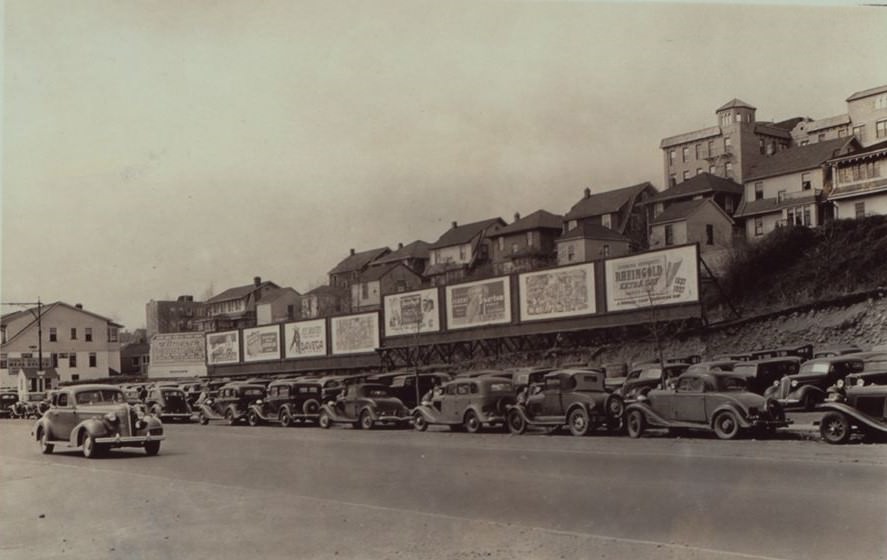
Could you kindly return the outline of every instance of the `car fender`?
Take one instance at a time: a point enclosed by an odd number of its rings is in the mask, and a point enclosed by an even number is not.
[[[507,410],[507,414],[511,414],[513,410],[520,415],[526,423],[530,424],[534,422],[529,415],[524,404],[519,404],[510,406]]]
[[[710,423],[711,425],[718,414],[725,411],[729,411],[734,413],[739,421],[741,427],[746,428],[752,426],[748,419],[748,414],[740,407],[733,403],[724,403],[713,410],[709,417]]]
[[[324,412],[335,422],[353,422],[357,420],[348,419],[344,418],[337,413],[334,406],[328,403],[321,406],[320,412]]]
[[[647,422],[653,425],[664,426],[670,425],[671,423],[656,412],[652,407],[648,405],[646,401],[634,401],[636,402],[626,403],[625,414],[627,419],[629,412],[636,410],[641,412]]]
[[[584,410],[589,416],[589,417],[593,419],[597,412],[597,407],[592,406],[590,407],[588,402],[575,402],[570,404],[565,412],[565,418],[569,418],[570,415],[575,409],[580,408]]]
[[[816,411],[829,411],[840,412],[847,416],[860,425],[879,431],[883,433],[887,433],[887,423],[879,421],[861,412],[857,409],[844,403],[832,402],[826,402],[816,407]]]
[[[437,423],[437,417],[435,413],[431,411],[427,405],[420,405],[414,408],[411,415],[421,414],[425,420],[429,423]]]
[[[100,419],[94,418],[87,418],[78,424],[72,429],[69,440],[71,445],[75,447],[79,445],[79,441],[83,432],[93,437],[102,437],[107,435],[108,431],[105,425]]]
[[[39,435],[42,430],[50,434],[50,439],[52,439],[52,434],[49,428],[49,424],[45,415],[36,421],[32,430],[31,434],[36,440],[40,440]]]
[[[793,399],[802,400],[811,392],[820,396],[824,400],[827,395],[825,391],[814,385],[801,385],[794,390],[789,393],[789,398]]]

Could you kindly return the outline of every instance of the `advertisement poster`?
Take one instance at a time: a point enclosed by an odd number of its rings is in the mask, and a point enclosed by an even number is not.
[[[204,334],[196,332],[190,333],[170,333],[156,334],[152,337],[150,345],[150,363],[154,365],[169,364],[204,364],[206,360],[206,346]]]
[[[608,260],[604,263],[607,292],[607,310],[610,312],[635,309],[657,305],[695,302],[699,300],[697,247],[693,245]]]
[[[206,347],[207,363],[211,365],[237,363],[240,361],[239,338],[239,331],[226,331],[228,332],[210,333],[206,333]]]
[[[595,313],[594,265],[590,263],[576,266],[522,274],[519,277],[521,321],[529,321],[583,315]]]
[[[439,318],[438,291],[434,288],[415,292],[387,295],[384,302],[385,330],[386,336],[396,336],[440,331]]]
[[[448,328],[453,329],[466,328],[487,325],[507,323],[511,322],[509,277],[504,277],[447,287],[447,310]]]
[[[365,314],[331,318],[332,344],[332,354],[373,353],[379,345],[379,313],[369,313]]]
[[[280,358],[280,352],[279,327],[275,325],[246,329],[243,330],[244,343],[244,362],[252,362],[266,360],[276,360]]]
[[[326,325],[323,319],[284,324],[285,358],[298,358],[320,356],[325,356],[327,352]]]

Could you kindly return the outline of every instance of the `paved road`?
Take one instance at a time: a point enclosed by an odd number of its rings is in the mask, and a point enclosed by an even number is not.
[[[149,458],[140,451],[114,451],[109,458],[87,461],[74,452],[42,456],[28,438],[30,421],[0,422],[0,555],[1,559],[66,558],[226,558],[556,559],[563,558],[768,559],[887,559],[887,444],[835,446],[788,436],[776,441],[651,437],[635,440],[625,438],[487,434],[336,429],[170,425],[160,456]]]

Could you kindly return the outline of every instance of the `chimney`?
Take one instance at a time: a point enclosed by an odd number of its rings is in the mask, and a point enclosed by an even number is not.
[[[457,221],[452,221],[452,228],[454,229],[458,227]]]
[[[262,282],[261,277],[259,276],[255,276],[254,279],[254,284],[255,286],[259,286]]]
[[[76,305],[75,303],[75,308],[80,309],[81,309],[82,311],[83,307],[82,303],[77,303]]]
[[[355,255],[355,250],[356,249],[352,248],[350,250],[350,255]]]
[[[403,244],[402,242],[398,242],[398,250],[402,249],[404,245]]]
[[[519,221],[521,217],[520,214],[521,213],[515,212],[514,215],[514,220],[515,222]]]
[[[591,194],[590,188],[586,188],[584,191],[584,196],[586,199],[590,198]]]

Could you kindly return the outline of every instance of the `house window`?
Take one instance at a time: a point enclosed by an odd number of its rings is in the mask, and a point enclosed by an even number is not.
[[[116,327],[109,327],[108,330],[108,342],[117,342],[118,340],[118,332]]]
[[[570,262],[574,260],[575,252],[574,246],[572,245],[568,245],[567,248],[567,261]]]
[[[498,240],[498,249],[500,253],[504,252],[504,237],[499,237]]]
[[[682,162],[687,163],[689,154],[689,150],[688,146],[684,146],[683,148],[682,146]]]
[[[674,244],[673,225],[665,225],[665,246],[669,246]]]
[[[56,327],[50,327],[49,332],[49,341],[52,342],[56,342],[57,340],[57,331]]]
[[[762,137],[760,140],[759,138],[759,151],[762,155],[766,153],[766,145],[765,141]]]
[[[887,94],[881,94],[875,99],[874,104],[875,109],[882,109],[887,108]]]
[[[732,145],[732,141],[731,137],[725,137],[724,140],[724,146],[725,152],[731,152]]]
[[[779,190],[777,194],[777,198],[778,202],[781,202],[785,200],[786,192],[785,190]]]
[[[709,167],[709,171],[708,172],[713,175],[716,174],[716,168],[714,165],[710,165]]]
[[[533,232],[527,232],[526,237],[527,235],[527,246],[529,247],[533,247],[534,245],[534,241]]]
[[[703,173],[703,169],[701,168],[697,168],[696,170],[696,174],[697,176]]]
[[[725,209],[731,216],[734,211],[734,202],[732,198],[731,197],[727,197],[725,201]]]
[[[85,328],[85,341],[90,342],[92,341],[92,328]]]
[[[676,186],[677,181],[676,180],[676,176],[675,174],[671,174],[669,178],[669,183],[671,188],[672,187]]]
[[[609,257],[610,253],[610,249],[608,244],[604,244],[602,248],[602,256],[606,258],[607,257]]]
[[[695,147],[695,157],[697,160],[702,159],[702,148],[701,144],[696,144]]]
[[[706,224],[706,245],[714,245],[714,228],[712,224]]]
[[[857,138],[860,141],[862,141],[864,136],[864,125],[860,125],[858,126],[854,126],[852,130],[853,136]]]
[[[876,138],[887,138],[887,120],[881,120],[876,123]]]
[[[90,352],[89,355],[89,368],[93,368],[97,367],[97,357],[95,352]]]
[[[611,218],[610,214],[603,214],[601,218],[601,225],[604,227],[611,228]]]
[[[730,161],[725,164],[725,174],[727,178],[733,178],[733,165]]]
[[[811,225],[811,210],[809,206],[805,206],[803,212],[803,223],[806,227]]]
[[[847,136],[848,132],[847,127],[841,127],[838,131],[838,136],[839,138],[843,138]]]
[[[2,353],[1,355],[0,353],[0,369],[8,369],[8,357],[6,353]]]
[[[57,353],[51,353],[51,367],[54,368],[58,368],[59,366],[59,357]]]
[[[460,261],[464,262],[466,259],[466,254],[465,247],[461,245],[459,249]]]
[[[369,284],[365,282],[361,284],[361,297],[366,300],[369,296]]]
[[[710,139],[707,143],[707,148],[708,156],[711,157],[714,155],[714,141]]]
[[[689,177],[689,172],[688,170],[684,170],[682,176],[683,181],[686,181]]]
[[[69,364],[68,364],[70,368],[76,368],[77,366],[77,356],[76,352],[73,352],[69,354]]]
[[[669,163],[670,165],[674,165],[676,160],[676,151],[672,148],[669,152]]]
[[[754,220],[754,232],[755,236],[761,236],[763,233],[763,219],[760,217],[756,217]]]
[[[76,327],[70,329],[70,339],[73,340],[77,340],[77,331]]]
[[[764,198],[763,183],[764,182],[756,182],[754,186],[755,190],[755,200],[761,200]]]
[[[818,134],[818,141],[821,142],[825,141],[826,137],[827,136],[823,133],[819,133],[821,134]]]
[[[511,253],[513,254],[517,254],[519,250],[519,246],[517,243],[513,243],[511,247]]]
[[[812,184],[811,180],[811,176],[809,172],[805,173],[802,173],[801,178],[801,184],[802,190],[806,191],[811,189]]]
[[[855,215],[856,219],[860,219],[865,217],[865,201],[857,202],[854,204],[855,209]]]
[[[71,380],[74,381],[79,381],[80,377],[79,374],[72,374],[71,376]],[[65,405],[61,405],[59,406],[63,406]]]

